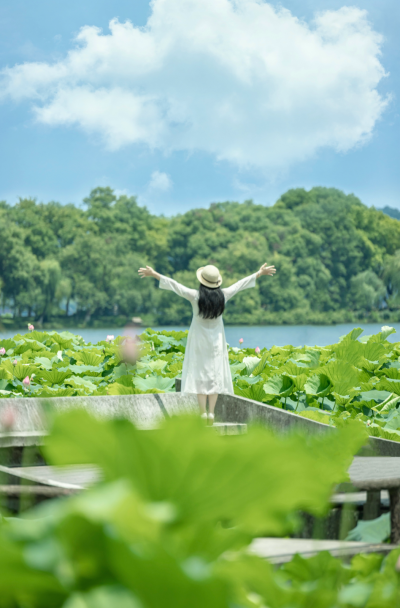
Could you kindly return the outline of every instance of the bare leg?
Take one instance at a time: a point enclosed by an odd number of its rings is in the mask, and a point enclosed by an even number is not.
[[[206,409],[207,395],[201,394],[199,394],[197,395],[199,407],[200,409],[200,413],[202,414],[206,413]]]
[[[214,414],[215,407],[218,396],[218,394],[210,394],[209,396],[208,394],[209,413]]]

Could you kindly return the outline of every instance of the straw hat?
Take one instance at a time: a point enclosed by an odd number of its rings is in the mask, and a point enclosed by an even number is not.
[[[199,268],[196,273],[198,280],[204,285],[210,288],[218,288],[222,283],[222,278],[219,271],[215,266],[211,265],[207,265],[207,266]]]

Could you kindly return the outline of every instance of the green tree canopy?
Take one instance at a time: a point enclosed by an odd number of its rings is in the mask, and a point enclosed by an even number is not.
[[[219,266],[226,286],[245,275],[255,272],[263,261],[276,265],[278,271],[275,277],[259,281],[255,290],[238,296],[227,309],[225,319],[231,323],[306,322],[350,320],[352,315],[384,315],[400,319],[400,222],[376,209],[367,207],[356,197],[333,188],[291,189],[272,206],[255,205],[252,201],[214,203],[207,209],[195,209],[171,218],[153,215],[133,197],[117,196],[111,188],[98,187],[91,192],[80,207],[52,202],[44,204],[31,199],[22,199],[14,206],[0,203],[0,281],[3,306],[10,307],[16,317],[24,313],[44,321],[73,312],[80,321],[116,315],[123,317],[141,316],[149,323],[186,324],[190,321],[191,309],[187,302],[159,290],[154,281],[140,281],[136,268],[146,264],[193,287],[197,285],[194,271],[200,266],[211,263]]]

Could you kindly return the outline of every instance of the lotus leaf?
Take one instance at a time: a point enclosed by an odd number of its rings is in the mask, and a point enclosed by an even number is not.
[[[387,420],[387,422],[383,428],[387,430],[398,430],[400,427],[400,412],[396,409],[392,409],[389,414]]]
[[[383,391],[388,391],[397,395],[400,395],[400,379],[394,379],[382,378],[378,384],[377,385],[377,389]]]
[[[0,339],[0,348],[5,348],[5,349],[7,352],[14,349],[16,345],[16,342],[12,339]]]
[[[304,389],[307,394],[312,395],[323,398],[331,392],[333,386],[329,378],[323,374],[318,375],[314,375],[308,379],[304,385]]]
[[[299,413],[300,416],[307,418],[314,421],[328,425],[329,423],[330,416],[329,412],[325,412],[320,410],[318,411],[307,408]]]
[[[252,371],[253,375],[258,375],[262,373],[266,365],[268,358],[271,355],[268,351],[264,353],[263,354],[257,365]]]
[[[99,355],[96,351],[90,350],[88,351],[80,351],[75,357],[77,361],[81,361],[84,365],[91,366],[97,366],[101,364],[103,360],[103,356]]]
[[[60,367],[58,371],[69,371],[73,374],[77,375],[86,374],[95,376],[100,374],[104,371],[101,365],[94,366],[90,365],[77,365],[71,364],[67,367]]]
[[[87,389],[90,391],[96,390],[97,386],[90,380],[86,378],[82,378],[79,376],[71,376],[65,380],[65,384],[70,385],[76,388],[82,388]]]
[[[348,541],[357,541],[369,543],[382,543],[390,537],[391,528],[390,519],[390,513],[386,513],[376,519],[365,521],[359,521],[354,529],[349,532],[346,539]]]
[[[343,396],[349,395],[358,384],[359,380],[359,372],[351,365],[348,362],[340,360],[329,363],[322,368],[323,373],[328,377],[332,384],[336,393]]]
[[[245,398],[250,399],[261,402],[267,400],[267,396],[264,390],[263,382],[259,382],[256,384],[252,384],[245,387],[235,386],[235,394]]]
[[[359,362],[363,357],[365,350],[365,346],[356,340],[350,339],[347,336],[339,345],[336,349],[335,353],[337,360],[342,360],[347,362],[352,365],[357,366]]]
[[[65,382],[65,380],[72,374],[69,371],[65,372],[58,371],[57,369],[53,369],[49,370],[42,370],[37,374],[44,379],[51,385],[57,384],[59,385]]]
[[[340,337],[339,339],[339,343],[340,343],[347,338],[348,339],[353,340],[357,340],[358,337],[363,333],[363,329],[361,328],[354,328],[350,333]]]
[[[52,363],[49,358],[45,357],[36,357],[34,360],[35,365],[39,365],[47,370],[51,370],[52,368]]]
[[[7,371],[11,371],[11,372],[18,380],[22,381],[26,376],[30,376],[38,371],[37,368],[31,365],[27,364],[25,364],[19,361],[17,365],[15,366],[8,367]]]
[[[293,392],[294,388],[294,384],[293,379],[288,376],[284,375],[275,375],[266,382],[263,386],[264,390],[267,395],[275,395],[279,397],[284,398],[288,396]]]
[[[259,364],[260,362],[260,358],[251,356],[249,356],[243,358],[243,362],[246,366],[247,374],[250,375],[253,371]]]
[[[305,374],[301,374],[292,377],[294,384],[294,391],[298,392],[299,391],[303,391],[306,383],[309,377]]]
[[[132,385],[131,386],[127,386],[118,382],[111,384],[107,387],[107,394],[112,395],[122,395],[137,394],[138,390]]]
[[[165,392],[169,392],[173,390],[175,386],[175,379],[166,378],[159,376],[149,376],[148,378],[134,377],[133,380],[133,384],[142,391],[146,391],[150,389],[156,389]]]
[[[167,365],[167,361],[161,360],[162,359],[158,359],[154,361],[145,361],[147,362],[138,361],[137,366],[138,370],[146,370],[157,371],[162,372],[160,371],[164,370]]]

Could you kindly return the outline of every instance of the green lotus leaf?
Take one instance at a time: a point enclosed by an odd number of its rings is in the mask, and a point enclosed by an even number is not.
[[[284,375],[275,375],[266,382],[263,386],[264,390],[267,395],[275,395],[279,397],[284,398],[288,396],[293,392],[294,388],[294,384],[293,379],[288,376]]]
[[[35,394],[36,397],[44,397],[42,398],[51,397],[67,397],[76,395],[76,390],[73,388],[58,388],[44,387]]]
[[[387,349],[385,345],[381,343],[369,342],[365,345],[364,358],[368,360],[373,362],[377,361],[382,363],[386,360],[387,356]]]
[[[332,383],[328,377],[323,374],[318,375],[314,375],[308,379],[304,385],[304,389],[307,395],[311,395],[322,398],[329,394],[333,387]]]
[[[259,375],[262,373],[267,363],[268,358],[270,355],[269,351],[266,351],[262,356],[255,368],[252,371],[252,372],[254,376]]]
[[[0,339],[0,348],[5,348],[6,351],[12,350],[15,348],[16,344],[16,342],[12,339]]]
[[[77,376],[70,376],[69,378],[65,380],[65,384],[78,388],[82,388],[87,389],[90,391],[93,391],[97,389],[97,386],[91,380]]]
[[[126,375],[128,372],[136,370],[134,365],[122,363],[116,367],[114,367],[112,374],[112,375],[108,377],[113,381],[117,380],[120,376]]]
[[[398,430],[400,427],[400,412],[396,409],[392,409],[388,418],[387,422],[383,428],[387,430]]]
[[[335,392],[340,395],[345,396],[349,395],[358,385],[359,379],[359,371],[346,361],[335,361],[328,364],[322,368],[322,373],[328,377],[332,384]]]
[[[305,365],[299,365],[296,361],[296,363],[291,360],[289,360],[281,367],[277,370],[277,373],[282,374],[286,374],[294,377],[297,376],[303,375],[307,366]]]
[[[168,369],[170,373],[176,376],[180,374],[182,370],[182,362],[176,362],[168,366]]]
[[[150,389],[156,389],[160,391],[166,392],[170,392],[174,390],[175,386],[175,380],[170,378],[166,378],[156,375],[158,376],[149,376],[148,378],[134,377],[133,379],[133,383],[135,387],[143,391],[146,391]]]
[[[32,331],[34,332],[29,332],[29,334],[24,334],[26,335],[22,336],[18,334],[18,337],[22,338],[24,342],[27,338],[28,339],[34,340],[42,343],[42,349],[44,344],[48,341],[49,341],[49,333],[47,332],[40,332],[36,330]],[[14,336],[14,340],[17,337],[17,336]]]
[[[96,366],[100,365],[103,361],[104,357],[97,352],[92,351],[94,350],[90,350],[88,351],[82,351],[78,353],[75,358],[77,361],[81,361],[85,365],[92,366]]]
[[[375,389],[368,391],[364,392],[360,392],[360,398],[367,401],[369,400],[373,400],[378,403],[382,403],[383,402],[391,397],[392,397],[392,393],[386,390],[380,390]]]
[[[131,385],[132,386],[127,386],[118,382],[111,384],[107,387],[106,391],[108,395],[122,395],[135,394],[137,393],[137,389]]]
[[[1,389],[0,390],[0,396],[7,397],[12,394],[13,394],[12,391]]]
[[[330,412],[311,410],[311,408],[308,408],[297,414],[305,418],[328,425],[329,424],[330,416]]]
[[[12,380],[13,377],[13,373],[4,367],[0,367],[0,380]]]
[[[382,378],[376,386],[378,390],[387,391],[393,393],[397,395],[400,395],[400,379],[394,379]]]
[[[132,387],[133,389],[133,377],[129,375],[122,375],[124,376],[119,376],[117,382],[119,383],[117,384],[123,385],[127,387]]]
[[[348,334],[344,335],[339,338],[339,343],[340,343],[347,339],[348,340],[357,340],[358,337],[363,333],[363,329],[361,328],[355,328]]]
[[[395,367],[390,367],[386,368],[382,368],[378,373],[380,377],[384,377],[397,380],[400,379],[400,369],[399,369]]]
[[[299,374],[301,375],[297,375],[292,378],[294,383],[294,391],[298,392],[304,390],[305,383],[308,381],[309,377],[305,374]]]
[[[38,373],[38,368],[31,365],[22,363],[20,360],[16,366],[13,366],[12,364],[10,360],[11,372],[18,380],[22,381],[26,376],[30,376],[34,373]],[[6,363],[8,362],[3,362]]]
[[[301,364],[306,367],[312,368],[318,366],[320,355],[320,351],[315,351],[307,350],[307,352],[301,352],[292,354],[291,359],[298,364]]]
[[[51,332],[47,332],[47,334],[53,343],[58,345],[60,349],[64,350],[68,348],[72,348],[73,346],[73,338],[66,338],[56,332],[55,332],[49,331]],[[73,334],[71,335],[75,337]]]
[[[138,361],[136,365],[137,365],[138,370],[146,370],[157,371],[161,372],[167,366],[168,362],[160,359],[157,359],[153,361],[145,361],[147,362]]]
[[[86,374],[93,375],[101,375],[103,371],[103,367],[100,365],[96,366],[88,365],[79,365],[71,364],[66,367],[60,367],[58,371],[68,371],[68,370],[72,373],[76,375]]]
[[[250,385],[259,383],[260,381],[260,376],[238,376],[236,379],[236,385],[242,388],[244,388]]]
[[[36,357],[34,360],[35,365],[39,365],[47,370],[51,370],[52,368],[52,363],[49,358],[45,357]]]
[[[386,513],[375,519],[367,521],[359,521],[356,526],[347,535],[346,541],[358,541],[368,543],[382,543],[389,538],[391,530],[390,517],[390,513]]]
[[[374,335],[368,337],[368,342],[384,342],[386,341],[388,336],[394,333],[396,333],[396,331],[393,327],[385,326],[383,328],[382,326],[382,331]]]
[[[348,336],[341,342],[340,342],[335,352],[336,358],[339,361],[346,361],[352,365],[357,366],[362,359],[365,351],[365,346],[361,343],[355,340],[349,339]]]
[[[58,370],[54,368],[50,370],[41,370],[38,374],[39,377],[42,378],[51,385],[57,384],[59,385],[64,383],[64,381],[72,374],[69,371],[65,372],[58,371]]]
[[[233,388],[236,395],[249,399],[262,402],[267,400],[267,396],[264,390],[263,386],[263,382],[259,382],[251,385],[243,386],[239,386],[237,385]]]
[[[258,357],[252,356],[248,356],[243,358],[243,362],[246,367],[247,375],[250,375],[253,371],[259,364],[260,362],[260,358]]]

